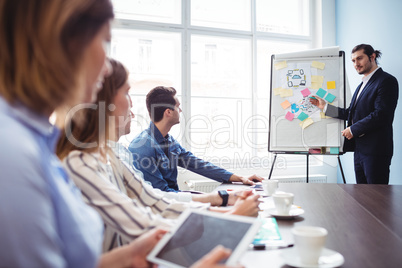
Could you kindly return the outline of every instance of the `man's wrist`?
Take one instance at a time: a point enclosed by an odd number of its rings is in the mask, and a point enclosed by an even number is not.
[[[352,136],[354,136],[352,131],[351,127],[352,126],[348,127],[350,132]]]
[[[241,178],[243,178],[235,174],[233,174],[229,179],[230,182],[242,182]]]
[[[323,106],[322,112],[325,114],[327,110],[328,104],[329,103],[325,103],[324,108]]]

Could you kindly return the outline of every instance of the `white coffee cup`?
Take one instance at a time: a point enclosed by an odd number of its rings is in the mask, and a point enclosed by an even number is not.
[[[263,189],[266,195],[271,196],[277,190],[279,181],[277,180],[263,180],[262,183]]]
[[[279,215],[289,215],[289,212],[291,207],[293,203],[294,198],[294,194],[292,193],[281,192],[279,193],[275,193],[272,195],[276,210]]]
[[[294,239],[295,244],[295,248],[298,253],[300,260],[303,264],[313,265],[318,264],[318,261],[325,244],[326,238],[328,233],[326,229],[321,227],[309,226],[299,226],[293,228],[292,232]]]

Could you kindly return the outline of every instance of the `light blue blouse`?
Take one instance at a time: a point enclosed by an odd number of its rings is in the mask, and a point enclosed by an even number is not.
[[[37,114],[21,105],[10,106],[0,95],[0,258],[2,267],[96,267],[101,251],[103,224],[98,214],[83,202],[80,191],[68,177],[54,152],[59,134],[59,130],[52,126],[46,117]]]

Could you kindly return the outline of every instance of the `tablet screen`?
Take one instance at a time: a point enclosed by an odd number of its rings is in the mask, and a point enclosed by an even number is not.
[[[176,229],[174,233],[155,255],[156,259],[161,259],[169,263],[173,263],[185,267],[190,266],[209,252],[218,245],[221,245],[232,250],[232,255],[235,254],[235,250],[249,231],[255,220],[245,217],[240,217],[248,219],[244,221],[240,221],[236,218],[224,217],[220,214],[216,215],[216,213],[210,214],[206,213],[192,212],[182,222],[179,228]],[[254,228],[257,229],[250,235],[250,239],[245,243],[246,247],[252,240],[258,228]]]

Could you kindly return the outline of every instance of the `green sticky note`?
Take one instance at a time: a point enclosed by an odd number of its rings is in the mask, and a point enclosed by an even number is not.
[[[308,115],[306,113],[302,112],[301,112],[297,118],[301,121],[303,121],[307,119],[308,117]]]
[[[339,147],[331,147],[330,150],[330,154],[339,154]]]
[[[331,103],[335,100],[336,96],[330,93],[329,92],[325,98],[325,100],[326,100],[330,103]]]
[[[324,98],[324,97],[326,94],[327,93],[324,89],[320,88],[317,92],[316,95],[322,98]]]

